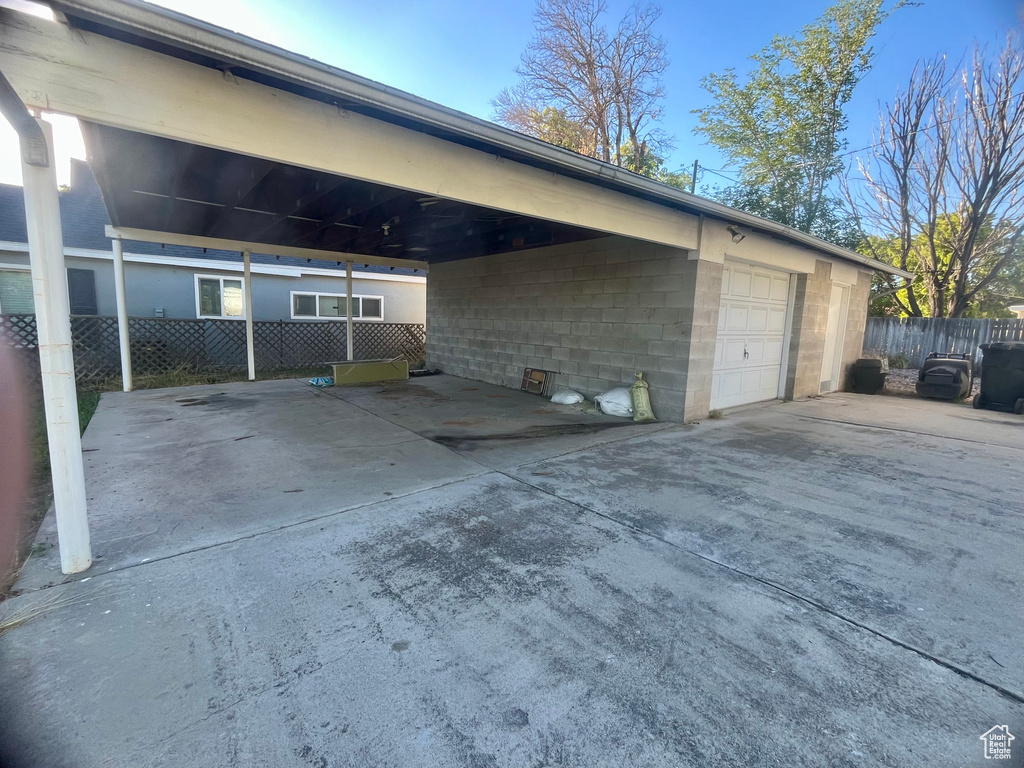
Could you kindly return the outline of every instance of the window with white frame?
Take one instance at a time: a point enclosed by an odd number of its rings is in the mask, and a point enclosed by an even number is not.
[[[292,291],[291,296],[291,319],[326,319],[345,320],[348,314],[345,294],[312,293]],[[352,319],[369,320],[383,320],[383,296],[353,295],[352,300]]]
[[[195,278],[196,286],[196,302],[197,318],[243,318],[245,314],[244,307],[243,280],[237,277],[205,275],[196,274]]]

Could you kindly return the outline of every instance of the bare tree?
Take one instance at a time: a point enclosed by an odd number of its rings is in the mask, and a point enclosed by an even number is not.
[[[859,228],[872,255],[916,274],[915,286],[900,288],[890,279],[889,289],[900,312],[913,316],[962,317],[979,294],[1020,254],[1016,247],[1024,217],[1024,50],[1019,39],[1012,36],[996,61],[986,61],[984,51],[977,49],[970,64],[951,83],[947,78],[943,59],[917,66],[906,89],[884,108],[875,146],[859,164],[864,188],[846,183],[845,191]]]
[[[638,172],[646,166],[648,155],[661,150],[669,143],[663,132],[650,126],[662,117],[662,104],[665,94],[662,77],[668,65],[665,41],[654,33],[654,27],[661,15],[661,8],[650,3],[643,6],[633,5],[620,24],[612,45],[613,56],[611,66],[615,91],[616,122],[617,128],[616,150],[620,166],[623,132],[627,134],[631,150],[633,170]]]
[[[667,146],[667,138],[654,125],[661,115],[661,100],[665,97],[661,78],[668,64],[664,41],[653,32],[661,11],[655,4],[631,6],[612,37],[601,23],[606,9],[604,0],[539,0],[535,18],[536,34],[522,56],[517,87],[504,90],[493,103],[498,121],[531,135],[550,141],[552,136],[568,140],[554,142],[568,147],[584,136],[589,142],[583,153],[639,171],[649,166],[648,155]],[[623,152],[626,140],[630,151]]]

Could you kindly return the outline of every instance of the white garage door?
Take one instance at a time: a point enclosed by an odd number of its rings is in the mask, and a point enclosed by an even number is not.
[[[777,398],[779,389],[789,294],[789,277],[788,273],[726,260],[723,273],[723,283],[712,388],[711,408],[722,408]]]

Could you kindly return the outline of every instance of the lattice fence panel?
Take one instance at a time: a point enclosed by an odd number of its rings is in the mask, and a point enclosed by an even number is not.
[[[243,368],[247,366],[246,335],[244,322],[232,320],[207,320],[204,325],[205,343],[204,351],[205,355],[204,367],[208,368],[225,369]]]
[[[117,320],[113,317],[101,316],[73,316],[71,320],[72,338],[76,375],[76,379],[79,383],[88,385],[120,375],[120,361]]]
[[[254,344],[257,370],[287,369],[309,367],[346,359],[346,329],[344,323],[324,322],[279,321],[279,322],[254,322]]]
[[[164,373],[185,367],[196,372],[246,368],[245,322],[234,320],[220,320],[129,317],[129,333],[134,373],[140,376]],[[254,347],[257,372],[313,367],[347,359],[346,327],[344,322],[258,321],[254,323]],[[86,387],[104,384],[121,375],[117,319],[109,316],[75,316],[71,318],[77,381]],[[414,366],[425,359],[425,330],[424,325],[358,322],[353,327],[355,359],[368,359],[404,357]],[[0,339],[15,349],[29,381],[37,384],[40,380],[35,315],[0,315]]]
[[[416,324],[377,323],[355,323],[353,329],[354,359],[388,359],[399,357],[406,359],[412,367],[424,362],[426,356],[425,343],[425,326]]]
[[[151,375],[163,373],[185,367],[198,370],[203,368],[206,360],[205,327],[207,321],[201,320],[166,318],[148,318],[132,317],[128,322],[133,374],[142,375]]]
[[[20,368],[28,384],[33,387],[38,386],[41,379],[37,345],[37,336],[35,318],[31,313],[27,315],[0,315],[0,343],[6,343],[11,347],[20,364]]]

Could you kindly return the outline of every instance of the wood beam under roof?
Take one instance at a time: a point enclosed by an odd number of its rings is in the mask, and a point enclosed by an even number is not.
[[[314,189],[297,199],[291,207],[278,214],[265,226],[254,233],[253,238],[258,240],[275,227],[303,210],[315,202],[327,196],[346,182],[345,177],[329,176],[322,179],[318,179],[315,184]]]
[[[233,251],[248,251],[255,253],[337,262],[349,260],[360,263],[398,268],[409,268],[427,272],[429,268],[426,262],[412,259],[386,258],[333,251],[320,250],[266,243],[174,233],[108,225],[105,230],[106,237],[138,241]]]
[[[182,183],[186,176],[190,165],[196,153],[197,146],[193,144],[178,144],[174,176],[164,207],[162,218],[164,230],[169,227],[174,213],[174,205],[177,199]]]
[[[249,177],[239,186],[234,203],[227,203],[217,218],[208,229],[207,236],[216,237],[222,234],[223,230],[231,216],[231,213],[257,189],[278,166],[275,162],[253,158],[254,164],[251,168]]]
[[[291,241],[291,243],[297,243],[309,237],[315,237],[314,247],[318,248],[322,246],[331,227],[345,224],[404,194],[402,190],[379,188],[370,192],[370,197],[368,201],[341,209],[335,214],[325,219],[314,229],[306,235]]]

